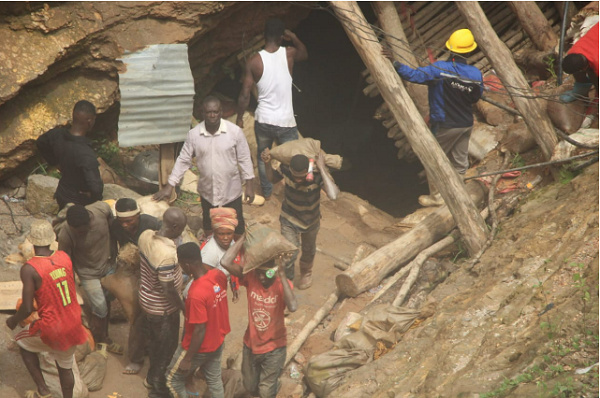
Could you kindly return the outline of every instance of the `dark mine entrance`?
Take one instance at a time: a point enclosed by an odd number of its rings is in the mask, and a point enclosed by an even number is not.
[[[419,206],[417,201],[418,195],[427,194],[427,183],[421,184],[417,173],[423,169],[419,162],[409,163],[397,159],[397,151],[392,140],[386,137],[386,131],[380,121],[373,119],[374,110],[381,104],[381,97],[370,98],[361,93],[366,84],[360,73],[366,68],[339,23],[330,13],[315,10],[294,31],[305,44],[309,52],[309,60],[296,65],[294,71],[294,83],[300,90],[294,89],[294,107],[300,132],[305,136],[321,140],[324,151],[340,154],[351,161],[351,169],[334,173],[334,178],[342,190],[353,193],[392,215],[400,217],[412,212]],[[372,19],[372,11],[368,5],[363,11],[368,19]]]
[[[341,190],[352,193],[368,201],[373,205],[396,217],[402,217],[419,208],[417,197],[428,192],[427,184],[416,175],[424,169],[418,161],[411,163],[397,159],[397,151],[392,140],[386,137],[386,131],[380,121],[373,119],[374,112],[382,102],[380,97],[370,98],[361,93],[366,84],[360,73],[366,68],[345,33],[340,23],[330,14],[324,11],[315,10],[293,30],[308,48],[309,60],[295,65],[293,94],[294,108],[299,131],[304,136],[320,140],[326,152],[339,154],[351,161],[351,168],[346,171],[333,171],[333,176]],[[226,92],[233,98],[237,98],[240,83],[227,79],[216,87],[217,91]],[[374,18],[369,4],[362,9],[369,21]]]

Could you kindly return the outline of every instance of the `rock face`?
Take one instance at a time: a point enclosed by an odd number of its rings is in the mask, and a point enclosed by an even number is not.
[[[294,6],[287,3],[201,2],[65,2],[59,3],[12,3],[0,9],[0,179],[4,178],[34,154],[34,141],[38,136],[55,127],[69,124],[73,105],[79,100],[88,99],[97,107],[99,115],[95,134],[115,134],[117,125],[119,93],[118,74],[124,67],[117,59],[127,51],[135,51],[152,44],[188,43],[191,69],[194,76],[197,96],[201,98],[211,91],[215,84],[239,65],[243,58],[237,55],[257,43],[256,37],[262,33],[265,20],[270,17],[280,17],[292,28],[309,13],[308,9]]]
[[[33,174],[29,177],[27,183],[26,197],[25,206],[28,211],[32,214],[44,213],[49,214],[56,214],[58,210],[58,205],[54,198],[54,193],[58,185],[58,179],[53,177]]]

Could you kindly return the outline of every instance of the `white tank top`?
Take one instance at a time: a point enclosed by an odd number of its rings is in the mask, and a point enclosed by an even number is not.
[[[288,68],[286,48],[281,46],[276,52],[272,53],[262,50],[259,53],[262,59],[263,65],[263,73],[257,85],[258,91],[258,105],[255,114],[255,120],[262,123],[283,127],[295,127],[296,123],[293,110],[292,97],[292,79]]]

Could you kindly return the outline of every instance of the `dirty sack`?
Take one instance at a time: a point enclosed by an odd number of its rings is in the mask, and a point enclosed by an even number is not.
[[[170,207],[168,203],[164,201],[154,201],[151,194],[147,196],[141,197],[136,200],[141,213],[150,215],[162,221],[162,217],[165,211]]]
[[[246,239],[244,243],[244,273],[247,273],[253,269],[273,259],[278,255],[292,253],[298,250],[295,245],[290,242],[278,232],[255,221],[251,221],[246,224]]]
[[[575,133],[570,135],[570,138],[577,142],[590,146],[599,146],[599,129],[581,129]],[[554,149],[551,161],[565,159],[571,157],[575,151],[582,150],[582,149],[566,141],[560,141]],[[583,151],[589,151],[589,149],[583,149]]]
[[[291,159],[294,155],[301,154],[311,158],[315,159],[319,156],[321,149],[321,145],[320,141],[309,138],[302,138],[284,143],[275,147],[270,150],[271,156],[283,164],[289,165]],[[329,168],[338,169],[342,168],[342,156],[331,154],[325,154],[325,163]]]
[[[402,307],[398,307],[388,304],[381,304],[370,309],[364,316],[359,329],[355,332],[349,334],[336,342],[336,347],[350,349],[361,349],[372,354],[376,347],[377,342],[382,342],[388,347],[398,342],[404,334],[421,314],[421,311]],[[355,319],[353,328],[356,329],[356,323],[359,321]]]
[[[553,124],[559,129],[567,134],[571,134],[577,131],[581,126],[585,118],[586,104],[582,101],[577,100],[569,103],[563,103],[559,101],[546,101],[547,105],[547,113]],[[558,98],[559,95],[574,88],[572,84],[565,84],[550,92]]]
[[[105,350],[103,351],[94,351],[85,356],[83,360],[78,363],[81,377],[89,391],[96,391],[102,388],[107,368],[107,354]]]
[[[314,356],[307,363],[304,373],[308,384],[313,393],[318,397],[325,397],[338,387],[343,378],[345,373],[362,366],[369,362],[371,355],[362,349],[337,349]]]
[[[44,379],[54,398],[63,398],[63,396],[58,375],[58,371],[54,360],[49,353],[42,353],[38,354],[40,359],[40,365]],[[77,362],[74,359],[72,369],[75,382],[73,392],[73,398],[89,398],[89,391],[81,376]]]
[[[120,249],[117,259],[117,263],[116,272],[101,279],[102,286],[118,299],[130,323],[132,322],[139,311],[138,291],[139,283],[139,274],[140,260],[138,248],[132,244],[128,244]]]
[[[500,151],[503,153],[522,154],[536,147],[536,142],[533,136],[530,132],[525,122],[521,120],[519,122],[511,124],[505,132],[499,133],[498,141],[500,142]]]
[[[362,323],[363,316],[361,314],[353,312],[348,312],[339,324],[335,332],[333,341],[336,342],[348,335],[359,330]]]

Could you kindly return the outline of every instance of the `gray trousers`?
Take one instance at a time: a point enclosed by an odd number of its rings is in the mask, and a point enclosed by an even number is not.
[[[286,357],[286,347],[281,347],[269,352],[262,354],[253,354],[250,348],[244,345],[243,352],[242,371],[244,388],[251,394],[263,398],[275,398],[280,387],[279,379],[283,371]]]
[[[312,263],[316,254],[316,242],[317,236],[320,226],[320,221],[313,225],[306,231],[301,230],[286,219],[280,216],[281,231],[281,235],[301,250],[300,262],[303,263],[308,264]],[[286,265],[286,276],[288,280],[293,281],[295,274],[295,263],[298,256],[298,252],[295,252]]]
[[[468,146],[473,126],[469,127],[453,128],[448,129],[444,128],[436,128],[435,137],[444,152],[457,172],[461,175],[464,175],[469,167],[468,152]]]

